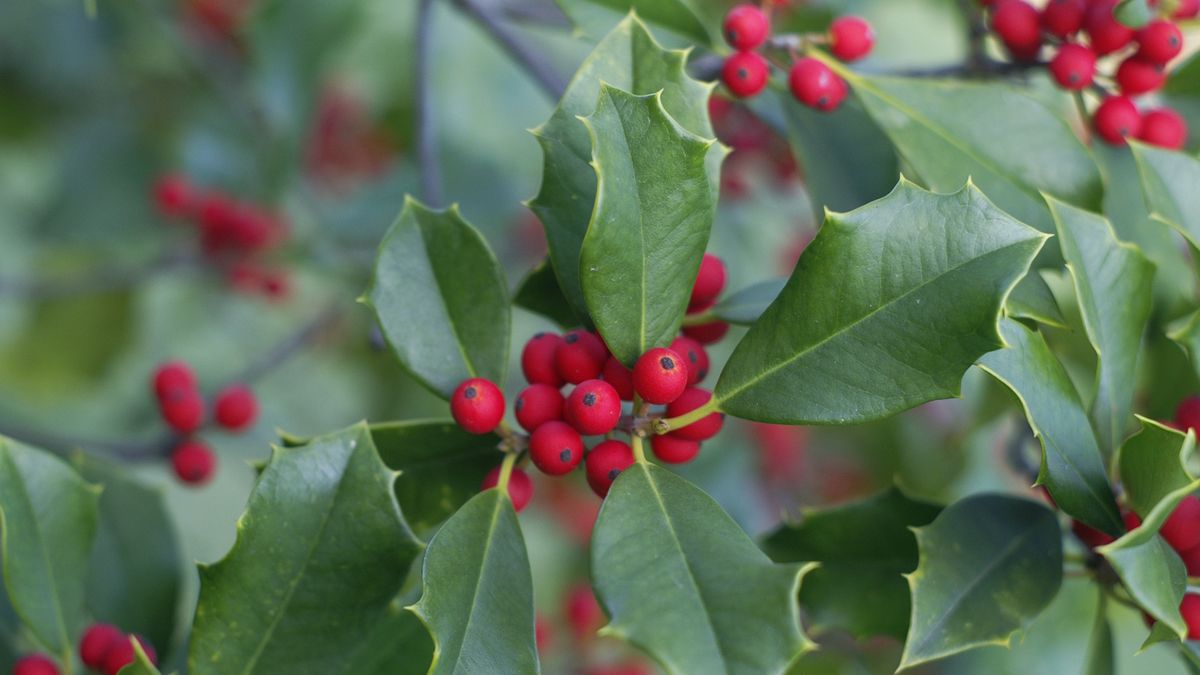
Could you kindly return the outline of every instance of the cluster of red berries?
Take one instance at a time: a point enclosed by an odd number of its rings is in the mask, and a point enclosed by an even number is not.
[[[153,187],[153,196],[158,211],[167,218],[189,220],[197,227],[202,252],[212,260],[221,263],[231,286],[240,292],[257,293],[274,300],[285,297],[289,288],[287,275],[281,269],[271,268],[263,263],[263,256],[285,240],[288,228],[280,216],[255,204],[239,200],[219,191],[201,190],[183,176],[172,174],[160,177]]]
[[[121,669],[135,661],[136,655],[131,640],[136,639],[151,662],[157,665],[157,655],[152,645],[142,636],[123,633],[119,628],[110,624],[98,623],[90,626],[84,633],[79,645],[79,655],[82,663],[92,671],[106,675],[116,675]],[[60,671],[56,662],[45,654],[36,653],[22,657],[13,666],[12,675],[59,675]]]
[[[726,42],[737,51],[725,61],[722,71],[722,79],[731,92],[740,97],[755,96],[764,89],[770,77],[770,63],[756,50],[765,44],[770,33],[770,24],[768,14],[754,5],[742,4],[732,9],[726,16],[723,26]],[[845,98],[848,92],[847,84],[825,63],[813,57],[802,57],[794,60],[790,66],[788,80],[789,88],[794,97],[803,104],[821,111],[834,111]],[[874,46],[874,32],[869,23],[857,16],[842,16],[833,21],[827,34],[811,41],[825,43],[835,58],[849,62],[864,58]]]
[[[1107,93],[1093,114],[1092,124],[1097,135],[1110,144],[1124,145],[1128,136],[1161,147],[1179,149],[1187,140],[1187,126],[1181,115],[1169,108],[1163,107],[1140,112],[1132,98],[1157,91],[1167,80],[1166,65],[1183,50],[1183,35],[1172,19],[1195,17],[1200,11],[1200,0],[1181,1],[1169,18],[1156,18],[1136,30],[1121,23],[1113,14],[1120,0],[1050,0],[1041,11],[1024,0],[981,0],[989,9],[991,27],[1015,61],[1036,62],[1045,44],[1053,45],[1055,52],[1048,64],[1049,72],[1062,88],[1076,91],[1091,87],[1095,83],[1099,58],[1110,57],[1120,60],[1111,76],[1118,93]]]
[[[194,372],[187,364],[180,361],[171,361],[158,366],[153,377],[153,389],[162,418],[182,439],[172,450],[172,464],[177,477],[186,484],[197,485],[207,482],[215,471],[216,457],[209,446],[193,436],[206,422],[206,402],[199,389]],[[213,400],[213,422],[228,431],[241,432],[250,427],[257,417],[258,405],[253,392],[244,384],[232,384],[222,389]]]
[[[521,355],[522,371],[528,384],[515,399],[514,416],[528,435],[529,458],[540,471],[551,476],[565,475],[584,463],[589,486],[603,498],[620,472],[636,461],[630,444],[610,437],[587,449],[583,437],[605,436],[617,430],[623,415],[623,405],[637,397],[648,405],[663,406],[666,418],[680,417],[709,403],[712,393],[697,386],[707,374],[710,362],[702,344],[721,338],[728,329],[728,324],[716,321],[689,327],[667,347],[655,347],[641,355],[631,370],[618,361],[596,333],[579,328],[563,334],[539,333],[526,342]],[[460,383],[450,398],[452,416],[460,427],[473,434],[488,434],[500,426],[506,407],[504,395],[496,384],[484,378],[472,378]],[[650,438],[651,451],[664,463],[684,463],[698,455],[701,442],[717,434],[723,425],[723,415],[714,412],[686,426]],[[725,284],[725,267],[718,257],[705,255],[689,302],[689,313],[703,312],[713,305]],[[509,496],[518,512],[528,504],[534,491],[528,474],[514,467],[508,483]],[[484,478],[483,489],[497,486],[502,467],[496,467]],[[562,390],[566,384],[572,387],[565,397]]]

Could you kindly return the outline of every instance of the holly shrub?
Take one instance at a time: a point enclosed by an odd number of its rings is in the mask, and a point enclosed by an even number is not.
[[[630,674],[1200,672],[1200,295],[1200,166],[1187,128],[1200,120],[1200,58],[1193,57],[1199,2],[1180,0],[767,0],[761,5],[692,0],[547,0],[18,2],[0,8],[0,187],[7,226],[0,234],[0,666],[16,675],[537,673]]]

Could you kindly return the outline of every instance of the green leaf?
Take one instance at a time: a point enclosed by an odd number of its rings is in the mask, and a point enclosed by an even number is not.
[[[932,524],[915,530],[920,552],[920,565],[908,578],[912,594],[913,609],[910,628],[900,665],[900,670],[987,644],[1009,645],[1012,636],[1047,606],[1059,590],[1062,579],[1062,552],[1060,528],[1053,512],[1036,502],[1001,495],[989,494],[969,497],[945,508]]]
[[[456,206],[444,211],[432,211],[408,196],[403,210],[381,243],[371,286],[364,299],[376,311],[382,331],[406,370],[423,385],[446,400],[463,380],[476,376],[503,383],[507,365],[511,316],[507,285],[502,269],[483,237],[461,217]]]
[[[1151,217],[1156,218],[1177,229],[1195,247],[1200,247],[1200,194],[1194,188],[1200,181],[1200,161],[1184,153],[1152,147],[1134,142],[1130,145],[1139,170],[1147,204],[1151,211]]]
[[[1090,410],[1101,448],[1108,457],[1124,437],[1130,422],[1141,341],[1147,325],[1153,300],[1152,289],[1155,267],[1135,246],[1119,241],[1107,219],[1047,197],[1060,239],[1060,246],[1075,288],[1086,331],[1098,357],[1097,384]]]
[[[580,29],[595,25],[611,26],[613,14],[633,13],[651,23],[665,28],[701,45],[714,46],[722,44],[721,22],[727,6],[713,0],[555,0],[563,11]]]
[[[664,110],[660,95],[636,96],[604,84],[595,112],[582,120],[592,137],[593,163],[598,180],[596,203],[580,252],[581,284],[591,318],[614,356],[630,367],[649,348],[668,345],[679,330],[712,225],[717,201],[716,185],[708,178],[707,155],[717,141],[696,136],[677,124]]]
[[[584,324],[580,317],[574,312],[558,283],[548,257],[531,270],[521,282],[513,298],[513,304],[548,318],[563,328],[571,328]]]
[[[909,498],[896,487],[862,501],[804,513],[799,525],[784,525],[765,540],[764,549],[777,562],[817,562],[822,565],[806,576],[800,597],[811,631],[822,631],[829,628],[843,628],[860,637],[884,634],[903,639],[907,631],[910,612],[909,590],[902,576],[916,568],[918,561],[917,543],[911,528],[929,524],[941,510],[938,506]]]
[[[762,281],[751,285],[727,296],[718,303],[711,309],[711,313],[718,319],[737,325],[750,325],[757,321],[770,304],[774,301],[788,281],[781,278]]]
[[[1037,483],[1044,486],[1063,511],[1091,526],[1115,536],[1125,531],[1107,475],[1101,450],[1082,402],[1065,369],[1050,350],[1043,336],[1012,320],[1004,320],[1000,328],[1008,347],[984,356],[979,362],[980,367],[991,374],[1013,391],[1020,400],[1031,428],[1043,445],[1042,461]]]
[[[483,672],[508,673],[540,673],[535,637],[535,620],[531,571],[522,533],[512,503],[496,488],[479,494],[466,503],[435,535],[426,552],[422,575],[423,596],[411,609],[426,624],[436,643],[435,656],[429,674]]]
[[[932,194],[903,179],[889,196],[847,214],[831,214],[799,262],[783,291],[737,346],[721,374],[715,392],[721,411],[756,421],[794,424],[859,422],[884,417],[933,399],[957,396],[963,372],[983,354],[1002,345],[996,320],[1006,295],[1026,271],[1046,238],[997,209],[972,184],[951,195]]]
[[[825,209],[841,212],[852,210],[886,195],[892,188],[900,172],[895,152],[890,141],[866,112],[856,96],[850,96],[837,110],[830,113],[817,111],[798,103],[789,92],[779,92],[778,97],[787,125],[788,137],[799,162],[804,167],[805,185],[818,220],[823,219]]]
[[[1187,468],[1187,460],[1194,450],[1196,436],[1183,434],[1156,421],[1139,416],[1141,430],[1124,443],[1118,455],[1118,469],[1124,489],[1126,502],[1138,516],[1146,517],[1158,503],[1172,492],[1190,484],[1194,480]]]
[[[128,637],[133,646],[134,652],[134,661],[119,670],[117,675],[162,675],[157,667],[153,664],[148,656],[145,652],[138,640]]]
[[[900,157],[929,189],[939,192],[955,191],[969,176],[1004,212],[1045,232],[1054,232],[1042,192],[1082,207],[1099,208],[1102,193],[1099,169],[1090,154],[1064,118],[1010,84],[859,76],[833,61],[829,64],[845,76],[872,117],[892,140]]]
[[[384,463],[401,474],[396,481],[396,493],[402,512],[410,526],[419,534],[425,535],[442,523],[479,491],[482,480],[504,458],[498,450],[500,438],[494,434],[476,435],[467,433],[450,420],[415,420],[371,425],[370,433]]]
[[[380,460],[366,425],[359,424],[334,434],[321,437],[300,448],[276,449],[254,490],[239,525],[237,541],[227,556],[215,565],[200,567],[201,588],[188,659],[191,673],[330,673],[362,642],[366,628],[385,618],[420,548],[398,508],[393,489],[394,475]]]
[[[612,620],[603,632],[629,641],[650,653],[669,674],[703,675],[715,673],[734,675],[780,672],[812,644],[801,632],[796,596],[802,576],[816,565],[775,565],[709,496],[674,474],[655,465],[639,463],[621,472],[600,511],[591,539],[591,572],[596,595]]]
[[[1191,363],[1197,374],[1200,375],[1200,310],[1180,319],[1169,326],[1168,331],[1168,337],[1184,348],[1188,355]]]
[[[85,581],[90,553],[96,529],[99,489],[89,485],[62,460],[45,452],[0,436],[0,548],[3,552],[3,574],[9,600],[22,622],[41,644],[62,658],[72,658],[74,643],[85,621]]]
[[[174,527],[166,511],[162,491],[147,486],[131,477],[121,466],[79,453],[71,460],[84,479],[103,488],[99,501],[99,519],[95,544],[92,549],[87,578],[87,606],[94,619],[120,626],[125,631],[142,635],[163,650],[173,641],[181,596],[183,564]]]
[[[1031,320],[1043,324],[1066,329],[1068,326],[1055,299],[1051,290],[1043,277],[1035,271],[1031,271],[1014,288],[1006,303],[1006,314],[1011,317]]]
[[[1158,15],[1157,9],[1150,6],[1147,0],[1121,0],[1113,11],[1114,16],[1121,24],[1136,29],[1143,27]]]
[[[544,159],[542,181],[538,194],[528,204],[544,225],[554,270],[561,289],[577,314],[588,315],[580,278],[580,249],[592,215],[597,193],[597,177],[592,165],[592,141],[587,128],[576,118],[591,114],[596,108],[602,82],[637,95],[653,94],[661,90],[662,103],[668,114],[685,129],[702,138],[712,138],[714,134],[708,117],[707,101],[713,86],[691,79],[685,72],[687,53],[681,50],[664,50],[654,39],[640,20],[631,14],[619,23],[596,47],[580,67],[549,120],[533,131],[543,151]],[[715,165],[710,168],[710,178],[715,184],[718,177]],[[712,162],[719,162],[718,151],[714,151]]]
[[[356,653],[347,656],[337,672],[346,675],[426,675],[433,660],[434,643],[425,626],[417,616],[406,608],[419,595],[420,587],[414,587],[413,592],[405,591],[389,604],[386,614],[372,626],[365,635]]]
[[[1106,597],[1103,590],[1098,591],[1099,599],[1096,615],[1085,658],[1083,675],[1115,675],[1114,652],[1112,629],[1106,614]]]

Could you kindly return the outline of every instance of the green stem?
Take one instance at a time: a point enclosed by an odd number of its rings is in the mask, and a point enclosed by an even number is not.
[[[682,321],[682,326],[693,326],[707,324],[719,319],[710,310],[694,314],[686,314]]]
[[[654,424],[654,430],[656,434],[664,434],[685,427],[702,419],[713,413],[718,411],[718,401],[715,396],[705,404],[685,414],[672,418],[664,418],[656,420]]]
[[[631,438],[631,447],[636,461],[641,464],[648,464],[644,451],[644,441],[642,437],[634,434]]]
[[[515,452],[506,452],[498,479],[497,487],[507,496],[508,492],[507,488],[514,466],[519,454]]]

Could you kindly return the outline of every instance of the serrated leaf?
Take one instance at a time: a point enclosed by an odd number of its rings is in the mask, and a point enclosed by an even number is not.
[[[200,568],[201,589],[189,651],[190,674],[330,673],[363,641],[365,631],[386,614],[420,548],[394,500],[393,474],[380,460],[366,425],[359,424],[297,448],[277,449],[252,493],[232,550],[218,563]]]
[[[3,575],[9,601],[24,625],[42,645],[62,658],[72,658],[74,643],[85,621],[85,583],[88,561],[96,529],[99,489],[89,485],[67,464],[53,455],[0,436],[0,549],[3,553]]]
[[[567,329],[584,324],[583,320],[575,313],[559,285],[549,259],[545,259],[530,271],[520,283],[513,299],[514,304],[550,319],[561,327]],[[592,326],[588,321],[587,326]]]
[[[337,672],[346,675],[426,675],[433,660],[434,643],[425,626],[418,617],[406,608],[419,596],[420,587],[414,587],[413,591],[406,591],[393,600],[384,616],[372,626],[364,636],[361,644],[355,653],[347,655]]]
[[[508,359],[511,316],[507,283],[499,263],[481,235],[463,219],[455,206],[443,211],[432,211],[408,196],[403,210],[381,243],[372,281],[364,300],[374,309],[383,333],[405,369],[424,386],[447,400],[462,380],[477,376],[503,383]]]
[[[598,25],[606,28],[611,25],[614,15],[636,12],[636,15],[648,22],[669,30],[701,45],[716,46],[722,43],[721,22],[727,7],[719,1],[709,0],[554,0],[580,31],[587,32],[590,27]]]
[[[544,160],[541,187],[529,205],[542,222],[546,232],[553,268],[561,289],[577,314],[586,315],[588,311],[580,279],[580,249],[591,218],[597,192],[596,174],[591,165],[592,145],[588,130],[577,118],[595,111],[601,82],[637,95],[652,94],[661,90],[663,105],[669,115],[685,129],[703,138],[713,138],[713,131],[708,117],[707,102],[712,86],[692,79],[685,72],[687,52],[678,50],[666,50],[657,43],[640,20],[631,14],[624,19],[598,44],[576,73],[550,119],[533,132],[543,150]],[[714,153],[709,173],[715,186],[720,157]]]
[[[1118,469],[1124,489],[1125,499],[1130,508],[1140,516],[1144,517],[1164,498],[1172,492],[1188,485],[1194,481],[1187,468],[1187,460],[1194,450],[1195,435],[1186,435],[1150,419],[1138,416],[1142,429],[1122,445],[1118,457]]]
[[[801,652],[814,646],[801,632],[796,597],[802,576],[815,566],[775,565],[710,497],[672,472],[641,462],[620,473],[600,511],[591,539],[591,572],[596,595],[612,621],[602,632],[628,640],[653,656],[667,673],[692,675],[781,673]]]
[[[494,434],[476,435],[465,432],[450,420],[414,420],[370,425],[370,432],[381,458],[387,466],[401,473],[396,480],[396,494],[404,517],[417,534],[426,534],[442,523],[478,492],[484,476],[504,458],[498,450],[500,439]]]
[[[1095,393],[1089,409],[1102,451],[1109,456],[1123,439],[1131,418],[1139,351],[1153,302],[1152,285],[1155,267],[1135,246],[1119,241],[1107,219],[1047,197],[1059,236],[1060,246],[1074,285],[1086,332],[1098,357]]]
[[[996,204],[1014,217],[1047,233],[1054,230],[1041,192],[1081,207],[1098,208],[1102,192],[1098,165],[1064,118],[1010,84],[858,76],[836,62],[830,64],[847,78],[872,118],[892,140],[901,159],[916,173],[922,184],[938,193],[957,189],[969,176]]]
[[[887,416],[930,400],[957,396],[963,372],[983,354],[1002,345],[996,323],[1002,303],[1014,284],[1024,275],[1046,237],[1001,212],[972,184],[951,195],[934,195],[903,179],[889,196],[847,214],[832,214],[804,253],[783,291],[735,348],[714,390],[721,411],[756,421],[795,424],[860,422]]]
[[[1200,247],[1200,194],[1194,188],[1200,181],[1200,160],[1183,153],[1154,147],[1133,142],[1130,146],[1137,164],[1147,204],[1153,218],[1157,218],[1175,228],[1195,247]]]
[[[1045,487],[1063,511],[1091,526],[1118,537],[1124,528],[1108,478],[1101,450],[1082,402],[1065,369],[1051,351],[1043,336],[1010,319],[1001,322],[1001,330],[1008,347],[986,355],[978,362],[981,368],[991,374],[1013,391],[1020,400],[1032,430],[1041,441],[1043,449],[1041,465],[1037,482]]]
[[[1195,371],[1200,375],[1200,311],[1196,311],[1172,323],[1168,328],[1168,337],[1184,348]]]
[[[134,653],[134,661],[118,670],[118,675],[161,675],[160,671],[149,658],[145,651],[137,640],[131,637],[127,637],[130,641],[133,647]]]
[[[1051,290],[1043,277],[1035,271],[1030,271],[1014,288],[1006,303],[1006,314],[1011,317],[1025,319],[1060,328],[1068,328],[1066,321]]]
[[[799,524],[782,526],[764,541],[764,550],[777,562],[817,562],[821,565],[805,577],[800,597],[810,630],[819,632],[831,628],[843,628],[860,637],[884,634],[903,639],[907,631],[910,612],[909,589],[902,575],[916,569],[918,557],[916,540],[910,528],[928,525],[942,509],[938,506],[915,500],[894,488],[856,503],[806,512]]]
[[[804,167],[805,187],[809,194],[817,221],[822,220],[826,209],[841,212],[852,210],[886,195],[893,187],[900,172],[895,152],[889,139],[867,114],[857,96],[851,96],[835,111],[828,113],[814,110],[798,103],[789,92],[778,92],[778,100],[787,124],[788,138],[800,164]]]
[[[99,516],[96,540],[91,552],[87,578],[87,606],[93,619],[120,626],[124,631],[141,635],[164,651],[173,641],[181,594],[183,564],[174,527],[166,511],[162,491],[144,485],[118,465],[79,453],[73,457],[73,463],[84,479],[103,488],[99,501]]]
[[[715,216],[717,193],[715,184],[709,179],[707,157],[716,140],[698,137],[677,124],[664,109],[659,95],[636,96],[603,83],[595,112],[582,119],[592,138],[593,162],[598,181],[595,207],[580,251],[581,285],[591,318],[613,355],[629,367],[649,348],[668,345],[678,332]]]
[[[768,306],[775,300],[788,281],[781,278],[762,281],[751,285],[727,296],[715,305],[711,310],[711,314],[720,320],[739,325],[750,325],[759,319]]]
[[[1115,675],[1114,652],[1112,629],[1106,613],[1106,598],[1103,591],[1098,591],[1099,598],[1096,615],[1093,625],[1084,662],[1083,675]]]
[[[1048,605],[1058,591],[1062,580],[1061,532],[1054,514],[1042,505],[1025,499],[989,494],[969,497],[945,508],[930,526],[915,529],[920,552],[920,564],[909,577],[913,606],[911,623],[900,666],[900,670],[987,644],[1007,645],[1013,636]]]
[[[523,536],[512,504],[499,490],[491,489],[480,493],[465,504],[435,535],[426,552],[422,575],[423,597],[411,609],[427,625],[436,645],[434,660],[428,674],[487,672],[504,673],[540,673],[535,637],[535,620],[531,574]]]

